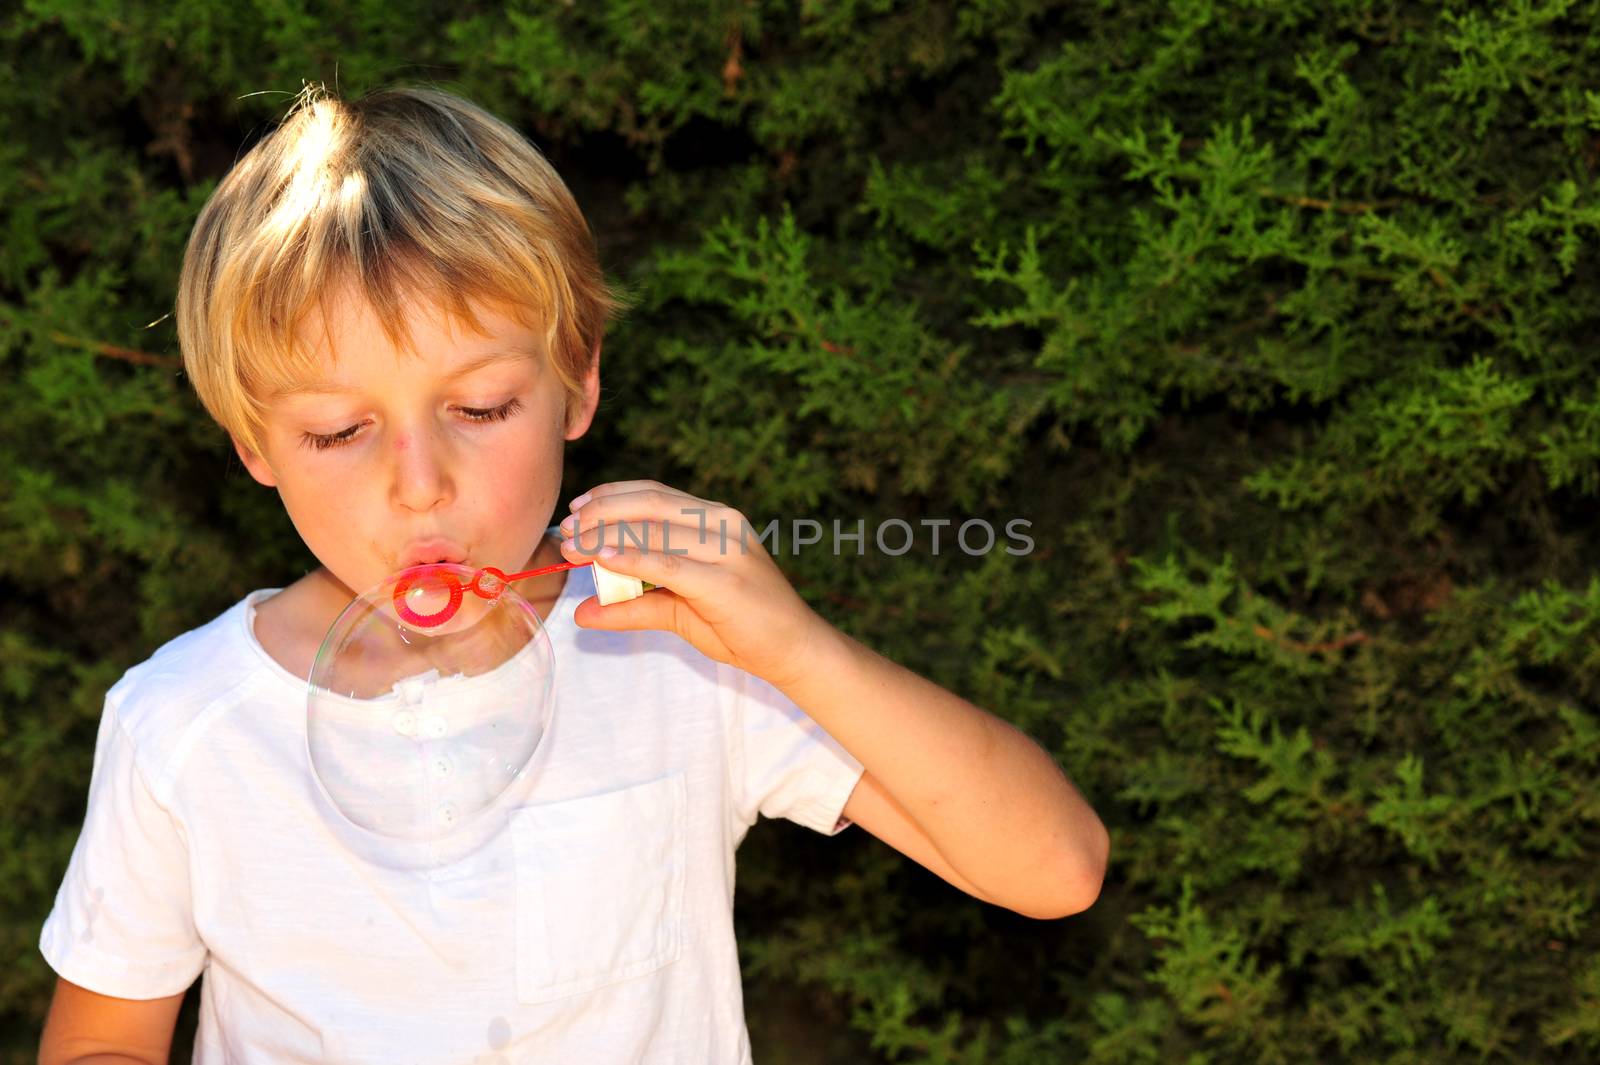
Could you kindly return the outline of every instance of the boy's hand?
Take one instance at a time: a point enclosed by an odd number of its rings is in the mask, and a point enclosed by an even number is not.
[[[804,672],[809,647],[826,624],[794,590],[741,513],[720,503],[710,502],[650,480],[603,483],[574,500],[574,512],[561,524],[563,556],[572,561],[596,562],[620,574],[638,577],[658,587],[636,599],[603,607],[592,597],[579,605],[574,618],[581,627],[609,630],[659,629],[675,632],[710,658],[740,668],[782,689]],[[601,556],[603,546],[618,549],[615,555]]]

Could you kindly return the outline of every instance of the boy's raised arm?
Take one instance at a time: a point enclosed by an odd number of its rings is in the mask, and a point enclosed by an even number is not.
[[[656,584],[658,591],[602,608],[594,599],[579,605],[574,618],[581,626],[612,630],[659,629],[675,632],[710,657],[760,677],[784,693],[861,763],[865,772],[844,810],[845,816],[969,893],[1031,917],[1060,917],[1089,907],[1099,893],[1109,851],[1109,836],[1095,813],[1046,753],[1018,729],[856,642],[823,620],[799,597],[760,542],[747,542],[748,521],[738,511],[650,481],[604,483],[579,497],[562,525],[564,553],[573,560],[602,560],[606,568]]]
[[[844,809],[844,816],[975,896],[1031,917],[1056,918],[1086,910],[1099,895],[1109,851],[1109,836],[1095,813],[1042,748],[1026,734],[825,624],[818,627],[809,657],[813,668],[778,687],[864,765],[864,775]],[[924,855],[929,849],[962,879],[955,879]]]
[[[151,1000],[125,999],[96,993],[59,977],[42,1035],[38,1059],[39,1065],[166,1065],[184,992]]]

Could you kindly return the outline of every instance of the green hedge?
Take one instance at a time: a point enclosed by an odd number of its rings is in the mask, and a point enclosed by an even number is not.
[[[803,593],[840,627],[1031,732],[1053,752],[1113,829],[1113,863],[1101,902],[1081,917],[1040,924],[972,901],[858,832],[828,841],[788,825],[757,828],[741,853],[738,909],[751,1029],[760,1062],[1568,1062],[1600,1054],[1596,852],[1600,845],[1600,579],[1593,512],[1600,486],[1596,168],[1600,158],[1600,3],[1088,2],[604,2],[467,6],[388,0],[341,5],[33,0],[0,17],[0,390],[0,700],[0,954],[6,1054],[29,1061],[53,979],[34,946],[79,826],[101,696],[123,669],[256,587],[286,583],[311,563],[272,495],[248,479],[177,373],[170,309],[183,240],[213,183],[309,79],[356,92],[399,81],[433,81],[472,96],[529,132],[568,178],[597,228],[607,265],[640,301],[608,341],[598,427],[569,456],[568,493],[610,477],[654,476],[767,519],[1031,519],[1032,555],[917,549],[902,557],[812,550],[780,559]]]

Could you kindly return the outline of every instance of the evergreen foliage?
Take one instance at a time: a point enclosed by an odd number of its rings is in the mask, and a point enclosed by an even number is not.
[[[607,341],[598,427],[569,456],[568,493],[613,477],[656,477],[766,519],[866,522],[866,549],[784,551],[779,560],[809,601],[847,632],[1020,726],[1051,750],[1113,829],[1113,865],[1096,908],[1063,922],[1037,923],[972,901],[857,831],[827,841],[791,827],[758,827],[740,853],[739,918],[751,1029],[762,1063],[1563,1062],[1600,1058],[1600,648],[1599,485],[1600,2],[1184,1],[637,0],[454,6],[411,0],[223,5],[196,0],[30,0],[0,16],[0,286],[0,869],[4,1060],[31,1061],[53,979],[35,943],[79,828],[102,695],[124,669],[257,587],[284,585],[311,564],[273,494],[250,481],[179,375],[169,310],[187,229],[216,180],[309,79],[351,94],[398,81],[433,81],[477,99],[529,132],[568,178],[638,306]],[[963,553],[955,529],[969,518],[1031,520],[1032,554]],[[897,517],[919,530],[912,552],[879,553],[872,530]],[[938,554],[920,521],[950,518]]]

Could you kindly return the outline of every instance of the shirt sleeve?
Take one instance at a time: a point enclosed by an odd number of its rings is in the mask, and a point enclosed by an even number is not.
[[[185,991],[200,974],[208,953],[194,926],[191,901],[189,853],[181,825],[156,798],[136,761],[133,741],[119,719],[116,705],[108,698],[98,730],[85,821],[51,911],[42,928],[39,949],[53,969],[66,980],[101,994],[132,999],[158,998]]]
[[[773,685],[740,669],[718,664],[723,703],[728,725],[725,733],[736,813],[746,827],[753,825],[759,815],[771,818],[783,817],[826,835],[835,835],[851,823],[841,813],[862,773],[862,764]]]

